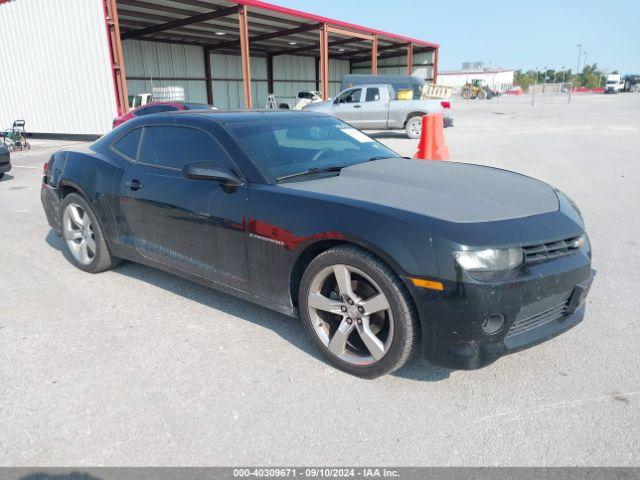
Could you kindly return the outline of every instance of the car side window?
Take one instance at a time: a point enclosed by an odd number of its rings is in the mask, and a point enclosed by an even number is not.
[[[360,88],[348,90],[342,93],[338,98],[338,103],[358,103],[361,101],[362,89]]]
[[[174,111],[178,110],[176,107],[168,105],[153,105],[148,107],[142,108],[134,112],[134,116],[140,116],[150,114],[165,112]]]
[[[112,148],[122,155],[126,157],[131,160],[135,160],[136,159],[142,131],[142,128],[135,128],[123,136],[118,139],[112,146]]]
[[[215,139],[203,131],[189,127],[173,126],[152,126],[145,127],[140,150],[139,162],[148,165],[176,169],[181,169],[187,164],[207,161],[216,163],[220,168],[227,170],[231,169],[231,162],[225,151]]]
[[[381,100],[380,99],[380,93],[379,88],[375,87],[369,87],[368,89],[367,87],[366,98],[366,102],[377,101]]]

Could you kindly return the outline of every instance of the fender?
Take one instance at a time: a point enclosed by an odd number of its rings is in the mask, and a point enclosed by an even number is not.
[[[402,283],[406,286],[408,291],[411,292],[411,284],[409,280],[411,273],[407,271],[390,255],[384,250],[378,246],[357,236],[347,235],[340,239],[328,240],[324,239],[310,240],[300,247],[297,257],[291,265],[289,276],[289,285],[291,296],[291,305],[295,308],[297,303],[296,301],[299,284],[307,264],[319,254],[335,246],[343,244],[349,244],[358,246],[372,253],[378,257],[390,267],[398,276]],[[429,247],[431,251],[431,256],[435,261],[435,257],[432,250],[431,242],[429,242]],[[434,277],[437,275],[429,275]]]
[[[60,173],[57,181],[58,193],[61,202],[65,191],[65,187],[77,191],[92,208],[102,228],[107,243],[111,249],[116,229],[114,210],[118,191],[117,187],[122,169],[111,163],[90,161],[94,155],[100,155],[91,151],[85,152],[79,152],[67,151],[65,155],[65,161],[60,169],[56,162],[55,167]]]
[[[428,113],[430,112],[418,111],[412,111],[404,115],[403,123],[403,127],[405,127],[409,119],[415,116],[422,116],[430,114]]]

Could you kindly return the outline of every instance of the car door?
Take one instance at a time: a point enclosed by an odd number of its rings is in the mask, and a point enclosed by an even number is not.
[[[339,95],[334,102],[334,108],[335,116],[340,119],[358,128],[360,128],[362,121],[362,105],[361,101],[363,89],[358,87],[346,90]]]
[[[366,91],[363,95],[364,99],[361,110],[362,114],[361,127],[363,129],[369,129],[386,128],[387,122],[388,109],[389,105],[379,87],[367,87]]]
[[[246,205],[246,186],[229,188],[222,186],[218,181],[186,178],[181,171],[185,164],[207,161],[215,162],[220,170],[231,171],[238,176],[239,172],[220,143],[207,131],[189,126],[172,124],[144,126],[137,159],[129,165],[124,173],[121,185],[121,206],[129,231],[129,242],[141,256],[156,263],[245,291],[249,291],[245,236],[243,223]]]

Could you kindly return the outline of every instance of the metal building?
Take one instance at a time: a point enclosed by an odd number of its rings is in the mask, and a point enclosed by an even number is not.
[[[211,103],[222,108],[264,108],[268,94],[275,94],[278,103],[292,103],[300,90],[319,90],[325,99],[337,93],[343,75],[349,73],[408,73],[432,82],[437,78],[438,44],[380,31],[255,0],[0,0],[0,43],[3,47],[4,66],[0,72],[0,127],[6,128],[16,119],[26,119],[28,131],[44,134],[62,134],[99,135],[109,130],[113,117],[128,110],[130,96],[151,91],[153,87],[174,86],[183,88],[187,101]]]

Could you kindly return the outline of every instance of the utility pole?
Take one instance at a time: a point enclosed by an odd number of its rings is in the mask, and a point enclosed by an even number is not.
[[[536,76],[533,91],[532,89],[532,94],[531,99],[532,97],[531,104],[534,105],[535,105],[535,95],[537,87],[538,80],[539,74],[539,68],[540,67],[536,66]]]
[[[576,71],[576,75],[579,75],[580,69],[579,70],[580,65],[580,61],[582,52],[582,44],[577,44],[578,50],[578,59]]]

